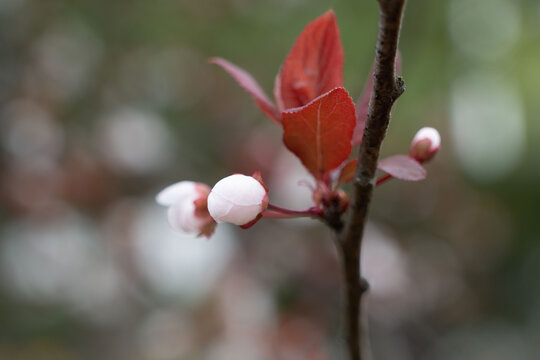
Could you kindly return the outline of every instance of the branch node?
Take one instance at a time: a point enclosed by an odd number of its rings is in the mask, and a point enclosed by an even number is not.
[[[402,76],[398,76],[396,77],[395,86],[395,99],[397,99],[406,89],[405,81],[404,80]]]
[[[362,294],[368,291],[370,287],[370,285],[366,278],[362,277],[360,279],[359,287],[360,285],[360,290],[361,294]]]

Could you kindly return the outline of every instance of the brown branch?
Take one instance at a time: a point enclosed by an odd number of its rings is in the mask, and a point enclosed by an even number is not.
[[[395,63],[402,17],[406,0],[379,0],[380,14],[376,52],[373,89],[368,115],[358,155],[358,164],[355,175],[353,195],[347,219],[342,230],[337,233],[337,242],[342,260],[345,286],[344,323],[344,336],[347,342],[349,356],[350,360],[362,360],[362,347],[363,336],[360,325],[361,309],[360,303],[363,293],[368,289],[367,282],[361,277],[360,266],[361,242],[366,221],[368,209],[372,195],[380,148],[389,124],[391,110],[395,101],[403,92],[405,88],[403,80],[396,76]]]

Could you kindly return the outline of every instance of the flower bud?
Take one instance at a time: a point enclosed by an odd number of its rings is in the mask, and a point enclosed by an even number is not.
[[[211,189],[206,184],[189,181],[181,181],[165,188],[155,197],[159,205],[168,206],[168,221],[172,228],[179,232],[194,233],[208,237],[213,233],[216,224],[210,215],[207,208],[207,199]]]
[[[439,133],[436,129],[429,127],[424,127],[417,132],[412,141],[409,153],[409,157],[413,158],[421,163],[428,161],[433,158],[440,148],[441,139]]]
[[[267,191],[263,185],[253,177],[239,174],[235,174],[220,180],[212,189],[208,198],[208,209],[212,217],[219,222],[227,222],[242,226],[256,220],[259,216],[268,206],[268,200]]]

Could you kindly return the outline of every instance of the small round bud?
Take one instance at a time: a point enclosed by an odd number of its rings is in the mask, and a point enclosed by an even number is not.
[[[268,206],[268,200],[267,191],[263,185],[253,177],[239,174],[235,174],[220,180],[212,189],[208,198],[208,209],[212,217],[219,222],[227,222],[239,225],[245,225],[256,219]]]
[[[412,141],[409,153],[409,157],[411,157],[421,163],[428,161],[433,158],[440,148],[441,140],[439,132],[435,129],[430,127],[424,127],[417,132]]]
[[[159,205],[168,206],[168,219],[169,223],[173,229],[180,232],[195,233],[209,237],[214,231],[215,223],[208,212],[206,205],[207,199],[210,189],[206,184],[189,181],[182,181],[171,185],[162,190],[155,198]]]

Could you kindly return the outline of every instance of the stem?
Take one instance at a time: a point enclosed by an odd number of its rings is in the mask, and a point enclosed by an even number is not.
[[[262,213],[262,216],[266,218],[283,219],[295,218],[304,217],[312,217],[312,215],[305,213],[307,214],[286,214],[267,210]]]
[[[319,210],[315,208],[310,208],[306,210],[302,211],[290,210],[291,209],[282,208],[272,204],[268,204],[267,210],[262,213],[263,217],[274,218],[292,218],[305,217],[320,218],[321,214]]]
[[[389,174],[387,174],[377,179],[376,182],[375,186],[378,186],[384,183],[393,178],[393,176]]]
[[[359,269],[360,263],[359,253],[351,251],[341,244],[338,247],[340,255],[345,286],[344,291],[343,316],[342,317],[344,331],[343,335],[347,344],[348,358],[352,360],[358,360],[362,359],[363,339],[362,329],[360,325],[361,317],[361,310],[360,303],[363,293],[368,290],[368,284],[366,280],[361,277]],[[358,253],[358,257],[354,256]]]
[[[350,209],[345,225],[342,231],[337,232],[337,242],[343,265],[343,277],[345,285],[344,324],[344,336],[347,342],[349,360],[362,360],[363,345],[362,341],[365,336],[360,326],[361,308],[361,299],[368,287],[366,281],[362,279],[360,267],[361,242],[374,186],[374,180],[380,148],[389,124],[392,106],[405,89],[404,83],[401,78],[396,77],[395,62],[401,24],[405,4],[405,0],[378,0],[380,12],[374,74],[373,90],[363,136],[358,155],[358,163],[355,175],[353,192]]]

